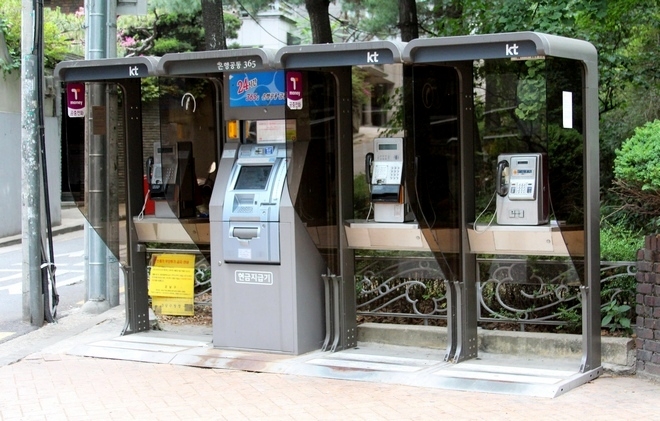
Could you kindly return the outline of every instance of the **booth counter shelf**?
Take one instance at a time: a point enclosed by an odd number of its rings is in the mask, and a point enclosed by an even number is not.
[[[582,227],[564,226],[560,227],[555,220],[548,224],[535,226],[521,226],[490,224],[477,224],[471,223],[468,227],[468,236],[471,253],[480,254],[529,255],[562,256],[577,255],[584,255],[584,232]]]
[[[180,244],[210,244],[210,226],[208,218],[194,218],[186,219],[164,218],[146,216],[141,219],[135,217],[133,220],[139,241],[143,243],[146,242],[171,243]]]
[[[347,220],[344,225],[348,243],[350,248],[357,249],[396,250],[409,250],[430,251],[429,245],[425,239],[418,224],[414,222],[410,223],[383,223],[371,221],[359,220]]]

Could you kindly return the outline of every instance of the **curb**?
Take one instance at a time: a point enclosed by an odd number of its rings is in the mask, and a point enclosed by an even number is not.
[[[478,329],[479,351],[497,354],[517,355],[521,356],[530,355],[565,358],[580,358],[582,354],[582,336],[571,334],[541,333],[509,331],[501,331]],[[393,345],[412,346],[434,349],[445,349],[447,342],[447,329],[443,327],[408,325],[394,325],[370,323],[365,323],[358,326],[358,341]],[[604,368],[613,373],[634,373],[636,360],[634,340],[630,338],[608,337],[601,337],[601,358]]]
[[[53,236],[64,234],[80,230],[84,228],[84,223],[79,223],[81,224],[54,227],[52,231]],[[12,236],[0,239],[0,248],[8,246],[16,245],[22,243],[22,235],[18,235]]]

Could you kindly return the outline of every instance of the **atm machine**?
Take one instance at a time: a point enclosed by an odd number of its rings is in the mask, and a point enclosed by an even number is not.
[[[326,264],[292,205],[287,178],[288,160],[284,118],[265,120],[247,120],[231,121],[228,126],[238,123],[240,128],[236,139],[229,135],[223,149],[209,210],[210,215],[213,298],[213,345],[218,348],[274,352],[296,355],[321,348],[325,337],[324,283],[321,276],[327,272]],[[283,115],[279,110],[270,108],[274,115]]]

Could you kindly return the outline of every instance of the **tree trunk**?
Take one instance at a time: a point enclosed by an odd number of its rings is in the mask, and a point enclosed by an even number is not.
[[[205,32],[205,48],[207,51],[214,50],[227,50],[225,33],[223,5],[222,0],[202,0],[201,3],[203,24]]]
[[[328,11],[329,4],[329,0],[305,0],[306,9],[309,15],[312,35],[312,42],[316,44],[333,43],[333,40]]]
[[[407,42],[417,38],[419,38],[419,33],[416,4],[415,0],[399,0],[399,26],[401,33],[401,37],[402,41]]]

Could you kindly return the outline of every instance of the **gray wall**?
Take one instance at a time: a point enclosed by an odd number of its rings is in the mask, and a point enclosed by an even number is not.
[[[22,194],[21,149],[20,78],[9,74],[6,78],[0,77],[0,227],[0,238],[21,233],[22,221]],[[61,150],[58,119],[53,116],[53,99],[46,99],[46,111],[45,128],[51,211],[53,225],[60,225],[61,219]]]

